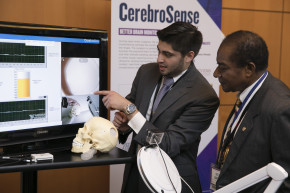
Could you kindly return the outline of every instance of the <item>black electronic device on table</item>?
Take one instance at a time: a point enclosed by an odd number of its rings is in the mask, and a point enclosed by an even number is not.
[[[107,32],[100,30],[31,24],[4,22],[0,22],[0,142],[0,155],[8,155],[56,151],[60,149],[70,149],[72,140],[81,126],[92,116],[101,116],[107,119],[107,111],[98,95],[93,97],[93,91],[107,89],[107,59],[108,45]],[[87,101],[88,97],[94,101]],[[92,114],[92,103],[94,110]]]

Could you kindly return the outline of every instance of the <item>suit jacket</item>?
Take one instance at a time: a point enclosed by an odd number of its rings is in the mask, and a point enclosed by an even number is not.
[[[164,136],[160,146],[171,158],[175,164],[181,176],[186,179],[193,189],[195,193],[201,192],[200,184],[196,166],[196,159],[201,133],[205,131],[209,126],[219,105],[219,101],[215,92],[208,82],[200,73],[192,63],[186,73],[176,82],[172,88],[164,97],[160,103],[150,121],[146,122],[138,134],[134,136],[129,151],[136,153],[136,145],[140,144],[141,146],[148,145],[146,141],[147,132],[156,130],[164,132]],[[150,63],[140,67],[134,80],[131,91],[127,98],[136,105],[139,111],[145,116],[148,108],[153,91],[161,77],[157,63]],[[138,189],[139,188],[138,192],[149,192],[142,181],[138,172],[131,170],[137,170],[136,163],[131,164],[127,164],[125,168],[123,186],[122,191],[128,183]],[[132,179],[128,179],[130,171],[132,176],[132,171],[136,176],[132,178],[134,181],[139,177],[139,181],[135,183],[129,183]],[[184,184],[183,186],[183,192],[189,190]]]
[[[269,163],[274,162],[282,166],[290,175],[290,91],[288,87],[279,80],[275,78],[269,73],[264,82],[253,98],[233,140],[230,150],[223,166],[217,182],[217,188],[222,187],[240,178],[265,166]],[[252,186],[243,192],[249,193],[254,192],[263,192],[271,179],[269,179]],[[290,182],[289,176],[281,186],[278,192],[290,192]],[[229,120],[233,112],[230,115],[223,132],[222,139],[223,139]]]

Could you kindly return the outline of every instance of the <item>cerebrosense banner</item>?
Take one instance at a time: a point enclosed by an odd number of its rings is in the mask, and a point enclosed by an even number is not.
[[[184,21],[196,25],[203,35],[203,43],[200,51],[194,62],[197,68],[212,85],[217,94],[219,93],[219,85],[218,80],[213,77],[213,73],[216,67],[216,53],[220,43],[224,37],[220,30],[221,4],[221,0],[216,0],[214,5],[210,3],[211,1],[202,0],[201,2],[194,0],[125,0],[127,1],[112,0],[111,5],[111,89],[119,93],[125,97],[130,91],[133,80],[139,67],[143,64],[157,61],[157,49],[158,39],[156,35],[157,31],[164,28],[173,23],[179,21]],[[210,164],[215,161],[216,154],[218,119],[217,112],[209,129],[202,134],[202,139],[199,148],[197,163],[203,190],[203,192],[209,192],[210,172]],[[128,149],[130,141],[119,148]],[[111,174],[116,177],[116,172],[111,170]],[[115,115],[112,111],[111,118]],[[111,193],[115,190],[111,189]],[[122,178],[122,173],[119,177]]]
[[[173,5],[167,5],[164,9],[154,8],[149,4],[147,4],[147,6],[143,8],[137,7],[138,8],[132,7],[131,6],[124,2],[125,3],[120,3],[119,8],[119,17],[120,21],[124,22],[128,20],[128,21],[133,22],[143,22],[147,23],[151,22],[158,23],[172,23],[178,21],[182,21],[194,24],[198,24],[199,22],[199,13],[198,11],[186,10],[176,10]]]

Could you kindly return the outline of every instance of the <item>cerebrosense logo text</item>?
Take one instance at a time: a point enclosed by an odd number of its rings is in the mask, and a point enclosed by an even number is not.
[[[180,21],[196,24],[200,23],[199,22],[199,12],[195,11],[175,10],[173,6],[172,5],[168,5],[165,9],[153,9],[149,3],[146,8],[131,8],[125,3],[121,3],[119,7],[119,17],[121,21],[142,22],[158,22],[163,23],[165,22],[170,23]]]

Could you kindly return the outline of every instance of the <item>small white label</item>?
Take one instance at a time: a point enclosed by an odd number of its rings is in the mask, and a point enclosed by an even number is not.
[[[211,176],[210,189],[214,191],[216,191],[216,183],[218,178],[220,174],[220,169],[216,168],[215,164],[211,164]]]

